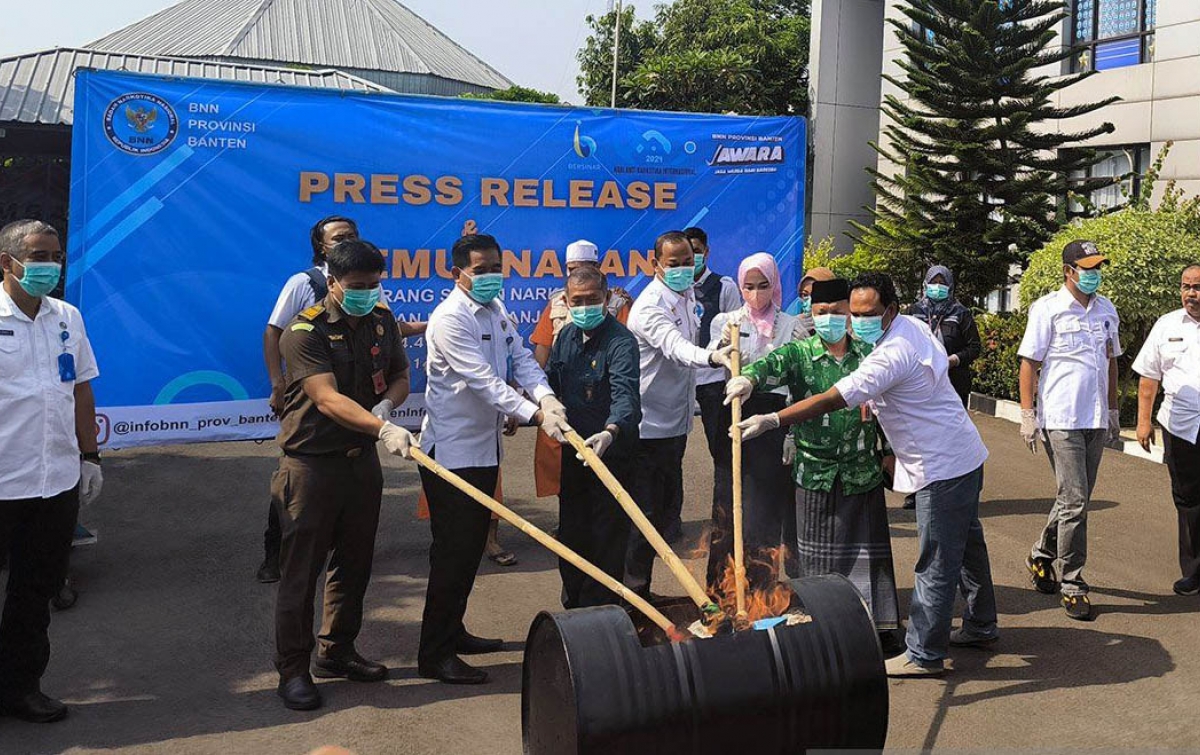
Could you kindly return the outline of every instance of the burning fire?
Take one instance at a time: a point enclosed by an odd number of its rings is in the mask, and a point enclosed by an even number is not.
[[[778,581],[784,547],[768,548],[757,554],[747,553],[745,566],[747,582],[745,600],[746,617],[749,622],[783,615],[791,605],[793,593],[790,587]],[[721,608],[724,615],[717,614],[710,618],[708,627],[713,628],[728,617],[733,617],[737,615],[736,586],[736,573],[734,559],[730,556],[720,580],[711,593],[714,600]]]

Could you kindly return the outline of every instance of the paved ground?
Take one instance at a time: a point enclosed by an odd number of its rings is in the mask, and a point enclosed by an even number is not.
[[[411,466],[391,462],[361,651],[394,667],[386,684],[323,683],[326,707],[310,714],[285,711],[276,697],[270,660],[272,588],[254,583],[268,478],[274,464],[271,444],[219,444],[109,454],[105,495],[84,517],[100,534],[100,544],[77,552],[73,571],[82,596],[76,608],[53,617],[54,656],[43,687],[71,702],[73,715],[64,723],[42,727],[0,718],[0,753],[300,753],[323,743],[339,743],[365,753],[519,754],[520,642],[537,610],[557,608],[559,580],[551,558],[530,540],[508,528],[505,539],[522,561],[509,571],[484,562],[467,620],[473,631],[513,640],[512,651],[484,658],[494,682],[478,688],[450,687],[416,677],[415,649],[426,574],[427,526],[413,516],[417,475]],[[1195,748],[1195,698],[1200,673],[1200,601],[1169,594],[1176,571],[1175,520],[1164,467],[1115,453],[1106,454],[1091,521],[1089,578],[1101,616],[1086,626],[1067,620],[1054,599],[1026,589],[1022,561],[1052,498],[1052,478],[1044,456],[1031,457],[1020,445],[1014,425],[981,416],[978,420],[990,450],[983,510],[1002,616],[1003,638],[995,652],[955,651],[952,672],[943,680],[892,682],[890,748]],[[525,429],[510,443],[505,489],[511,504],[542,526],[554,526],[554,500],[532,500],[531,433]],[[688,535],[699,538],[711,478],[698,435],[688,449]],[[907,605],[915,550],[914,518],[893,499],[891,517],[902,605]]]

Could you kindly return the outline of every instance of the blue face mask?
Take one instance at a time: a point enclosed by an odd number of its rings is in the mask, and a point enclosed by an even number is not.
[[[19,263],[24,267],[23,274],[18,282],[22,289],[32,297],[39,298],[46,296],[58,285],[61,277],[61,265],[54,262],[35,262],[31,261]]]
[[[812,305],[811,302],[811,297],[807,296],[801,296],[799,300],[799,310],[801,314],[810,314]]]
[[[470,277],[472,284],[472,289],[468,292],[472,299],[481,304],[488,304],[499,296],[503,288],[504,276],[500,273],[482,273]]]
[[[686,267],[677,267],[675,268],[669,268],[664,270],[664,283],[672,290],[678,293],[686,291],[694,285],[694,269]]]
[[[706,259],[705,255],[699,254],[694,254],[694,276],[699,277],[702,273],[706,263]]]
[[[343,298],[341,304],[343,310],[348,316],[361,317],[370,313],[380,301],[381,291],[378,286],[371,289],[348,289],[343,286]]]
[[[1086,295],[1091,295],[1095,293],[1099,287],[1102,281],[1102,273],[1098,270],[1078,270],[1077,288]]]
[[[814,316],[814,329],[823,341],[831,344],[840,342],[845,337],[847,330],[847,321],[845,315],[837,314],[823,314]]]
[[[606,316],[605,306],[602,304],[586,305],[569,308],[570,316],[574,324],[585,331],[589,331],[600,325],[604,320]]]
[[[925,286],[925,294],[927,298],[933,301],[943,301],[948,299],[950,290],[948,286],[944,284],[928,283]]]
[[[882,325],[882,316],[874,316],[858,317],[856,316],[851,318],[854,335],[860,340],[873,345],[881,338],[884,333],[884,329]]]

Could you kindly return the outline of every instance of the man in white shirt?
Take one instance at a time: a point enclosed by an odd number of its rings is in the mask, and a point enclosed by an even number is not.
[[[501,457],[501,435],[506,417],[537,424],[553,439],[564,443],[568,426],[565,409],[549,387],[547,379],[522,340],[499,297],[503,287],[503,266],[498,242],[487,234],[461,236],[452,249],[454,289],[433,311],[428,328],[426,410],[420,443],[429,455],[479,489],[488,492],[495,490]],[[488,674],[463,662],[457,655],[500,651],[503,642],[475,637],[465,630],[463,619],[487,536],[490,512],[444,480],[421,467],[422,486],[428,500],[433,540],[430,552],[430,570],[418,655],[419,674],[449,683],[476,684],[486,681]],[[509,370],[513,381],[533,398],[532,402],[505,381]]]
[[[638,341],[643,416],[639,429],[639,452],[633,492],[635,499],[660,533],[671,525],[677,503],[682,503],[683,489],[682,459],[691,425],[695,395],[695,373],[698,368],[718,366],[730,367],[732,346],[712,351],[698,345],[699,322],[692,289],[695,277],[693,249],[687,237],[677,230],[661,234],[655,242],[654,263],[655,277],[639,295],[631,310],[628,327]],[[626,568],[627,587],[648,597],[655,551],[636,529],[631,533]]]
[[[730,277],[714,273],[707,265],[710,251],[706,232],[697,227],[689,227],[683,231],[692,246],[695,278],[694,293],[699,311],[699,325],[696,342],[700,346],[707,346],[710,341],[711,324],[717,315],[738,310],[743,303],[737,282]],[[722,406],[726,373],[720,368],[702,367],[696,370],[696,396],[709,452],[715,463],[728,454],[727,428],[721,425]],[[665,536],[671,541],[681,534],[682,495],[677,502],[673,502]]]
[[[919,547],[906,641],[908,652],[886,661],[887,674],[894,677],[942,675],[948,645],[985,646],[998,640],[997,614],[987,549],[978,509],[987,450],[950,382],[947,353],[925,325],[914,318],[900,315],[894,284],[886,275],[867,273],[851,283],[852,328],[856,337],[875,346],[854,372],[838,381],[832,389],[793,404],[776,414],[756,415],[741,422],[744,440],[776,428],[799,423],[844,408],[872,402],[897,460],[893,488],[900,493],[915,492]],[[962,627],[950,631],[955,598],[960,584],[966,599]]]
[[[3,617],[0,621],[0,713],[35,722],[53,722],[67,716],[66,705],[41,693],[40,680],[50,659],[50,603],[66,576],[69,553],[79,507],[93,501],[100,493],[102,478],[97,447],[95,405],[90,383],[99,373],[79,310],[48,295],[60,281],[63,257],[58,231],[41,221],[19,220],[0,228],[0,266],[4,277],[0,295],[0,444],[0,551],[7,555],[9,575]]]
[[[1072,241],[1063,248],[1064,287],[1037,300],[1030,308],[1027,327],[1018,352],[1021,359],[1019,382],[1022,417],[1020,432],[1024,441],[1035,453],[1040,430],[1056,480],[1057,494],[1046,524],[1026,561],[1032,584],[1040,593],[1053,594],[1061,589],[1062,604],[1069,618],[1090,621],[1094,615],[1082,573],[1087,556],[1087,509],[1106,442],[1119,437],[1120,421],[1117,397],[1117,359],[1122,353],[1118,332],[1120,319],[1110,300],[1095,293],[1101,281],[1101,266],[1107,262],[1091,241]],[[1061,585],[1055,576],[1055,559],[1061,563]]]
[[[1200,264],[1192,264],[1183,271],[1181,285],[1182,308],[1165,315],[1156,322],[1133,365],[1133,369],[1140,374],[1137,433],[1139,443],[1148,452],[1155,439],[1152,418],[1154,400],[1161,384],[1165,393],[1157,418],[1163,429],[1164,458],[1170,475],[1173,499],[1177,509],[1179,533],[1179,559],[1182,576],[1172,588],[1179,595],[1200,595],[1200,295]]]

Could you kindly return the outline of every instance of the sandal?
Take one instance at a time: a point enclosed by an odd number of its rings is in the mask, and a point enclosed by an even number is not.
[[[505,567],[509,567],[517,564],[517,559],[514,553],[505,550],[501,550],[495,553],[491,553],[487,554],[488,559],[500,566]]]

